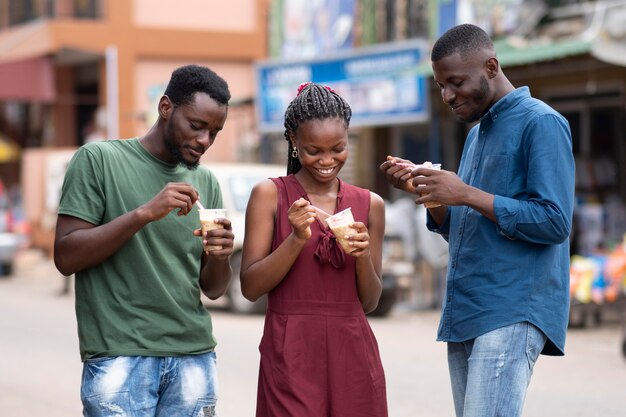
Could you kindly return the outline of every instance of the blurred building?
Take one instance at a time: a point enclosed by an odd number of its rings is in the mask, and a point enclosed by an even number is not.
[[[332,86],[349,100],[354,110],[350,139],[351,157],[342,174],[346,180],[368,188],[393,201],[401,195],[389,187],[376,168],[388,154],[401,155],[416,161],[442,162],[444,169],[456,170],[468,126],[458,123],[442,100],[432,78],[429,54],[433,40],[456,23],[475,23],[486,29],[495,39],[499,61],[515,86],[528,85],[534,96],[552,105],[570,121],[574,140],[579,224],[572,242],[585,248],[595,248],[620,239],[626,228],[626,91],[626,0],[231,0],[227,2],[193,0],[0,0],[0,174],[8,187],[21,183],[30,220],[49,224],[67,156],[80,144],[105,137],[124,138],[142,134],[155,120],[156,103],[173,69],[184,63],[198,63],[210,66],[227,79],[234,95],[226,127],[206,160],[285,162],[287,147],[283,136],[282,115],[300,83],[311,80]],[[57,156],[46,162],[41,158],[53,148]]]
[[[142,135],[156,121],[156,108],[172,70],[183,64],[194,63],[209,66],[225,78],[231,88],[232,100],[227,124],[205,160],[229,161],[255,158],[247,153],[256,138],[253,98],[255,90],[253,63],[266,56],[266,0],[207,1],[203,0],[0,0],[0,138],[21,152],[2,152],[9,160],[0,162],[0,171],[5,184],[21,184],[28,218],[35,223],[44,223],[48,229],[55,216],[59,185],[67,159],[77,147],[91,140],[126,138]]]
[[[571,124],[577,168],[578,226],[573,249],[580,243],[586,248],[597,248],[619,240],[626,231],[626,114],[626,1],[528,0],[274,0],[270,10],[269,43],[270,58],[257,65],[259,126],[263,133],[261,156],[271,161],[287,157],[279,114],[294,95],[299,82],[310,80],[326,84],[343,93],[355,110],[351,132],[351,160],[343,176],[359,185],[371,188],[386,198],[395,199],[401,194],[388,186],[376,168],[388,154],[401,155],[416,161],[442,162],[444,169],[456,170],[469,126],[456,122],[453,114],[443,102],[433,80],[429,54],[433,41],[450,27],[460,23],[474,23],[486,29],[493,36],[501,66],[515,86],[528,85],[534,96],[545,101],[562,113]],[[603,221],[584,213],[598,213],[598,205]],[[593,242],[579,234],[595,237]]]

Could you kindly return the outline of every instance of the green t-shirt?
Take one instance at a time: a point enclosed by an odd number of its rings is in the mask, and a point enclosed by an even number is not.
[[[216,343],[212,333],[211,317],[201,303],[199,286],[200,262],[203,249],[201,239],[193,234],[193,230],[199,227],[198,211],[194,209],[186,216],[178,216],[175,210],[163,219],[147,224],[106,261],[76,274],[76,309],[81,357],[83,361],[96,356],[170,356],[205,353],[214,349]],[[77,217],[95,225],[105,224],[151,200],[169,182],[186,182],[195,187],[204,206],[208,208],[222,208],[222,198],[218,182],[211,172],[201,166],[194,170],[161,162],[144,149],[137,139],[91,143],[79,148],[68,167],[63,186],[59,209],[59,214]]]

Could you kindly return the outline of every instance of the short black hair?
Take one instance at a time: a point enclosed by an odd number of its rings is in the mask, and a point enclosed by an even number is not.
[[[173,71],[169,82],[164,93],[172,102],[175,106],[188,104],[193,101],[195,93],[200,92],[205,93],[221,105],[227,105],[231,97],[227,82],[208,67],[190,64],[180,67]]]
[[[494,50],[493,42],[487,33],[479,27],[471,24],[461,24],[450,29],[441,36],[435,43],[432,49],[430,60],[434,62],[449,56],[457,52],[464,58],[472,53],[482,49]]]
[[[328,87],[315,83],[309,83],[300,89],[298,94],[287,107],[284,118],[285,138],[288,142],[288,174],[297,172],[301,169],[301,165],[297,157],[292,157],[292,145],[289,136],[291,134],[295,134],[300,124],[310,120],[322,120],[334,118],[342,119],[346,128],[348,128],[352,114],[351,108],[347,102],[333,90]]]

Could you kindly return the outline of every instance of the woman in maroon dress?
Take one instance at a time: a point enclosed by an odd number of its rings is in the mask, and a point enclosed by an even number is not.
[[[387,417],[385,378],[376,340],[364,314],[376,308],[381,292],[382,241],[384,232],[384,203],[380,196],[342,181],[337,176],[348,157],[348,129],[351,113],[349,105],[331,89],[317,84],[307,83],[301,86],[297,95],[287,108],[285,116],[285,136],[289,144],[288,176],[265,180],[254,187],[248,204],[241,273],[242,292],[248,299],[255,300],[268,292],[268,306],[263,337],[260,344],[261,361],[258,386],[257,417]],[[350,226],[358,232],[350,238],[351,252],[346,255],[319,213],[336,213],[350,207],[356,221]]]

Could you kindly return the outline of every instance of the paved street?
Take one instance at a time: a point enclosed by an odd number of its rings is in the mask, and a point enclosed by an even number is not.
[[[15,417],[42,415],[48,417],[76,417],[81,415],[79,392],[81,365],[79,359],[72,295],[61,296],[62,280],[50,261],[31,251],[22,253],[14,277],[0,280],[0,416]],[[623,417],[626,413],[626,361],[619,352],[620,330],[617,323],[607,323],[599,328],[571,331],[568,336],[567,356],[563,358],[540,357],[528,396],[524,417]],[[445,345],[434,341],[438,316],[437,312],[416,312],[401,306],[388,318],[369,320],[378,339],[387,377],[390,417],[430,417],[453,416],[445,357]],[[246,417],[254,415],[258,362],[259,357],[257,347],[262,333],[262,316],[235,316],[218,309],[212,309],[218,342],[218,360],[220,376],[220,393],[219,412],[221,417]]]

